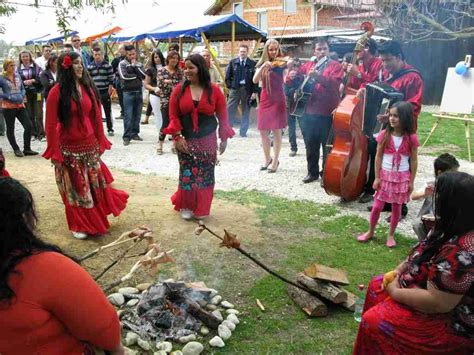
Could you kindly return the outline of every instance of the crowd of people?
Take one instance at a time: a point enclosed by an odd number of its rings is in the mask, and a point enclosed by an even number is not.
[[[248,46],[241,44],[237,58],[231,59],[222,79],[207,49],[182,59],[175,45],[171,45],[165,55],[158,49],[154,50],[145,66],[138,60],[136,47],[130,45],[120,46],[118,55],[110,64],[98,46],[90,53],[81,48],[80,37],[74,36],[70,47],[58,55],[51,53],[51,47],[43,45],[43,56],[34,61],[29,51],[21,51],[18,62],[6,59],[0,82],[3,113],[5,117],[8,139],[17,157],[39,154],[30,147],[31,136],[48,142],[43,156],[54,164],[57,186],[65,208],[66,219],[73,236],[80,239],[106,234],[109,228],[108,215],[118,216],[127,206],[128,193],[112,188],[113,176],[100,157],[111,146],[103,127],[102,108],[108,136],[114,135],[111,101],[113,90],[117,90],[124,127],[122,139],[124,145],[143,140],[140,136],[140,123],[147,124],[152,111],[157,125],[157,155],[163,154],[164,143],[168,134],[179,163],[178,189],[171,197],[172,204],[184,220],[207,218],[210,214],[214,192],[216,156],[226,151],[228,139],[236,135],[232,127],[239,125],[239,136],[246,138],[249,128],[249,112],[254,100],[258,101],[257,124],[264,156],[260,170],[275,173],[279,170],[283,131],[288,125],[291,157],[297,156],[296,121],[300,126],[306,150],[307,173],[302,182],[308,184],[323,178],[333,115],[348,86],[366,101],[366,85],[381,81],[403,94],[403,98],[377,117],[384,129],[368,138],[367,147],[369,154],[367,181],[359,199],[361,203],[372,202],[368,231],[355,238],[363,244],[373,238],[380,213],[388,208],[391,212],[386,247],[396,247],[395,231],[410,199],[426,199],[413,227],[420,241],[395,271],[395,280],[386,283],[381,275],[373,279],[368,290],[363,315],[354,349],[355,354],[387,353],[428,353],[435,350],[445,353],[468,354],[474,350],[474,224],[470,207],[474,202],[474,177],[458,171],[459,163],[451,154],[443,154],[434,161],[435,180],[422,191],[414,191],[418,159],[417,119],[421,109],[423,83],[420,73],[405,62],[401,45],[395,41],[387,41],[378,46],[374,40],[368,40],[364,49],[357,54],[357,61],[346,60],[341,63],[330,56],[330,44],[327,38],[317,38],[314,47],[314,58],[303,64],[296,58],[283,57],[279,42],[273,38],[267,41],[257,63],[248,57]],[[7,354],[22,346],[24,339],[37,338],[36,342],[26,344],[31,354],[48,348],[93,353],[94,345],[117,355],[123,353],[117,316],[90,277],[57,247],[43,243],[36,233],[36,216],[32,194],[9,175],[0,150],[0,302],[8,305],[0,310],[0,327],[9,330],[0,335],[0,352]],[[61,297],[75,298],[64,291],[51,297],[41,291],[48,288],[63,289],[65,279],[71,280],[88,292],[87,300],[78,300],[83,313],[61,306]],[[301,114],[296,114],[294,93],[310,82],[311,90]],[[14,128],[15,118],[24,126],[24,150],[20,150],[15,140]],[[141,123],[144,89],[150,94],[150,109]],[[45,287],[38,287],[38,275],[51,269],[58,270],[48,274]],[[19,315],[26,313],[32,316],[26,329]],[[43,127],[43,101],[46,97],[46,121]],[[94,314],[90,319],[84,319],[83,314]],[[23,337],[14,337],[21,328]]]

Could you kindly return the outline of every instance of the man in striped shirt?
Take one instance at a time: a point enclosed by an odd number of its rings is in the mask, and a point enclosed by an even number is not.
[[[114,133],[111,111],[111,95],[113,88],[113,84],[114,76],[112,66],[105,60],[100,47],[95,47],[93,50],[93,61],[87,68],[100,94],[101,102],[105,112],[108,135],[113,137]]]

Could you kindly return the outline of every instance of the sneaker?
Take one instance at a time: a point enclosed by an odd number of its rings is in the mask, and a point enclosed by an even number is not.
[[[144,141],[143,140],[139,135],[135,135],[137,136],[132,137],[132,140],[140,141]]]
[[[306,184],[309,183],[316,181],[320,178],[319,177],[315,177],[309,174],[304,178],[303,178],[302,182]]]
[[[291,150],[289,154],[290,157],[295,157],[297,153],[297,151],[295,150]]]
[[[87,238],[89,236],[85,233],[81,232],[72,232],[73,237],[79,240],[83,240]]]
[[[15,150],[14,153],[15,156],[18,157],[24,157],[24,155],[22,151],[20,150]]]
[[[24,150],[23,153],[25,156],[31,156],[38,155],[39,153],[30,149],[31,150]]]
[[[373,201],[373,195],[366,192],[364,192],[360,198],[358,200],[359,203],[367,203]]]
[[[124,138],[123,140],[123,144],[124,146],[128,146],[130,143],[130,139]]]
[[[109,130],[107,134],[109,135],[107,136],[114,136],[114,131],[113,130]]]
[[[193,216],[193,212],[191,210],[187,209],[181,209],[180,211],[182,219],[186,220],[190,220]]]

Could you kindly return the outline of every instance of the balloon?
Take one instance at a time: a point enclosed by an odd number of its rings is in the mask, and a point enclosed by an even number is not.
[[[465,74],[467,72],[468,68],[465,62],[463,61],[461,61],[456,64],[455,69],[456,74],[460,75],[461,76]]]

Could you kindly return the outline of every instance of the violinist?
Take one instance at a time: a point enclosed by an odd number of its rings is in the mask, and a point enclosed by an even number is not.
[[[320,150],[323,146],[323,165],[326,158],[326,153],[324,147],[332,122],[332,113],[339,103],[339,87],[342,81],[344,74],[343,68],[339,62],[329,58],[329,44],[327,38],[321,37],[316,40],[314,51],[315,59],[302,65],[298,69],[296,77],[298,79],[304,76],[311,76],[316,82],[313,89],[312,95],[306,108],[305,114],[300,118],[300,123],[306,149],[306,153],[308,174],[303,180],[304,183],[310,183],[319,179],[320,174],[319,163]],[[287,75],[285,80],[285,84],[290,85],[294,79]],[[288,63],[288,69],[292,70],[293,64],[290,59]]]
[[[274,39],[268,39],[265,44],[262,55],[256,66],[257,69],[253,78],[254,85],[262,81],[262,89],[257,119],[257,127],[260,133],[264,155],[264,162],[260,169],[269,173],[275,173],[279,165],[279,155],[281,150],[282,140],[282,130],[287,126],[286,101],[283,86],[283,75],[286,68],[286,60],[281,59],[280,47],[278,41]],[[270,132],[273,134],[273,158],[271,155],[271,144],[269,136]]]
[[[357,89],[364,88],[366,84],[378,81],[382,77],[383,69],[383,64],[380,58],[376,57],[377,51],[377,44],[375,40],[370,37],[367,42],[366,48],[358,53],[357,58],[360,64],[355,65],[348,63],[346,71],[352,74],[348,86]]]

